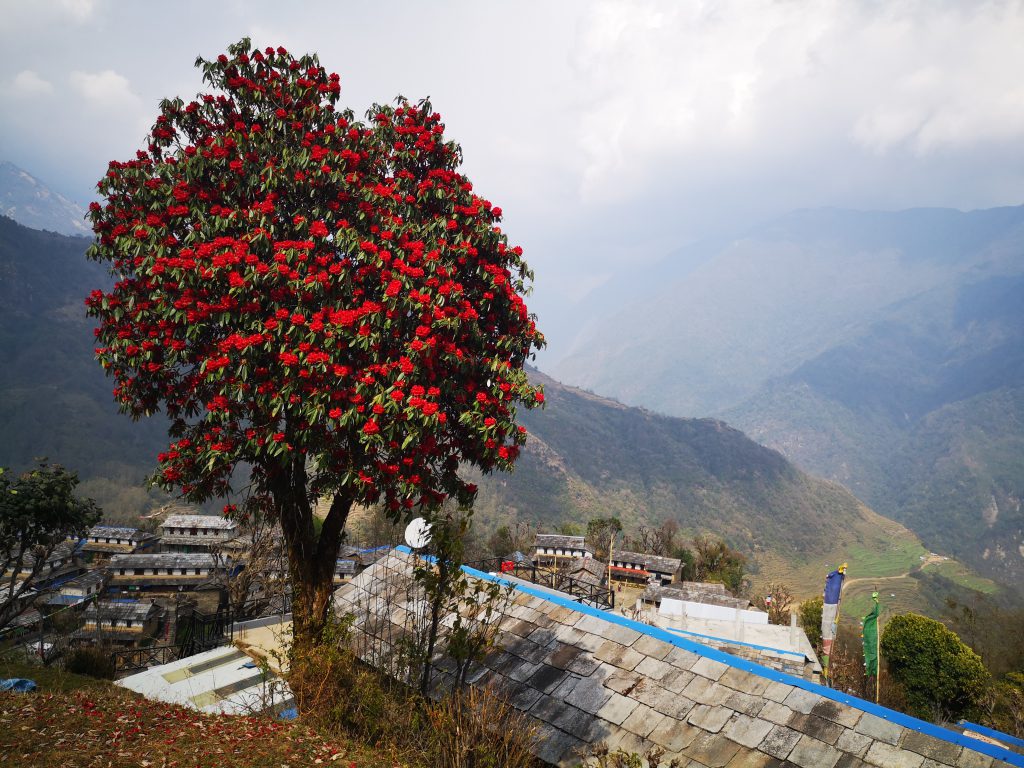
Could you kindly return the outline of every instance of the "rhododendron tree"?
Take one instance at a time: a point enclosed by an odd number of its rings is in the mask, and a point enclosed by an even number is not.
[[[469,507],[477,490],[457,474],[464,463],[489,471],[511,469],[526,435],[515,419],[517,404],[533,408],[544,396],[528,382],[523,365],[544,341],[522,299],[533,274],[500,229],[501,210],[476,194],[459,168],[462,154],[427,101],[371,107],[364,123],[337,107],[340,78],[323,70],[316,55],[292,56],[284,48],[255,50],[246,38],[213,61],[196,60],[209,90],[192,101],[164,100],[145,149],[126,162],[112,162],[98,187],[104,203],[89,207],[95,238],[89,256],[109,264],[118,282],[86,299],[90,314],[99,320],[97,358],[116,382],[115,399],[135,419],[164,410],[172,443],[158,458],[157,484],[196,503],[223,497],[226,514],[269,513],[280,520],[290,556],[296,643],[314,643],[326,621],[334,563],[352,504],[382,504],[394,520],[439,509],[448,499]],[[312,521],[318,504],[327,510],[319,535]]]

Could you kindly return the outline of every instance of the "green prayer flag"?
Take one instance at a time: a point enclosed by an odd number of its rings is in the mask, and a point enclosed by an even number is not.
[[[863,620],[863,643],[866,672],[867,676],[877,676],[878,672],[878,620],[880,613],[880,606],[876,598],[872,610]]]

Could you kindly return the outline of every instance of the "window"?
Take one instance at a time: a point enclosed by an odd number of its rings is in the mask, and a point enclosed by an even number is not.
[[[134,575],[144,575],[145,573],[145,569],[143,568],[135,568],[134,571]]]

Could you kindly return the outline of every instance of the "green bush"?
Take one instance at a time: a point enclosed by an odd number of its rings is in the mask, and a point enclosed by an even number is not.
[[[938,721],[958,719],[969,711],[985,692],[989,681],[989,674],[978,655],[962,642],[958,636],[939,622],[916,614],[905,614],[894,617],[885,627],[881,639],[881,653],[893,678],[903,686],[911,713],[924,719]]]

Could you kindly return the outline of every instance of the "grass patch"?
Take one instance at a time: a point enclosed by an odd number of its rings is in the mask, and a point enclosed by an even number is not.
[[[887,616],[910,612],[920,613],[925,609],[926,602],[920,592],[920,584],[916,579],[908,577],[886,579],[877,584],[866,582],[853,583],[844,589],[841,610],[844,617],[858,623],[871,610],[872,604],[871,594],[877,586],[883,611],[883,622]]]
[[[51,692],[65,692],[79,690],[86,690],[105,689],[109,688],[109,683],[93,678],[68,672],[59,666],[42,666],[41,664],[29,662],[11,655],[0,655],[0,678],[25,678],[34,680],[39,688]]]
[[[848,562],[850,566],[849,578],[868,578],[897,576],[908,572],[921,564],[921,556],[928,556],[928,552],[916,539],[896,538],[880,542],[882,546],[867,547],[856,545],[850,547]]]
[[[989,579],[980,576],[972,572],[959,562],[952,560],[948,560],[928,566],[928,570],[936,573],[964,587],[987,594],[993,594],[999,591],[999,586]]]

